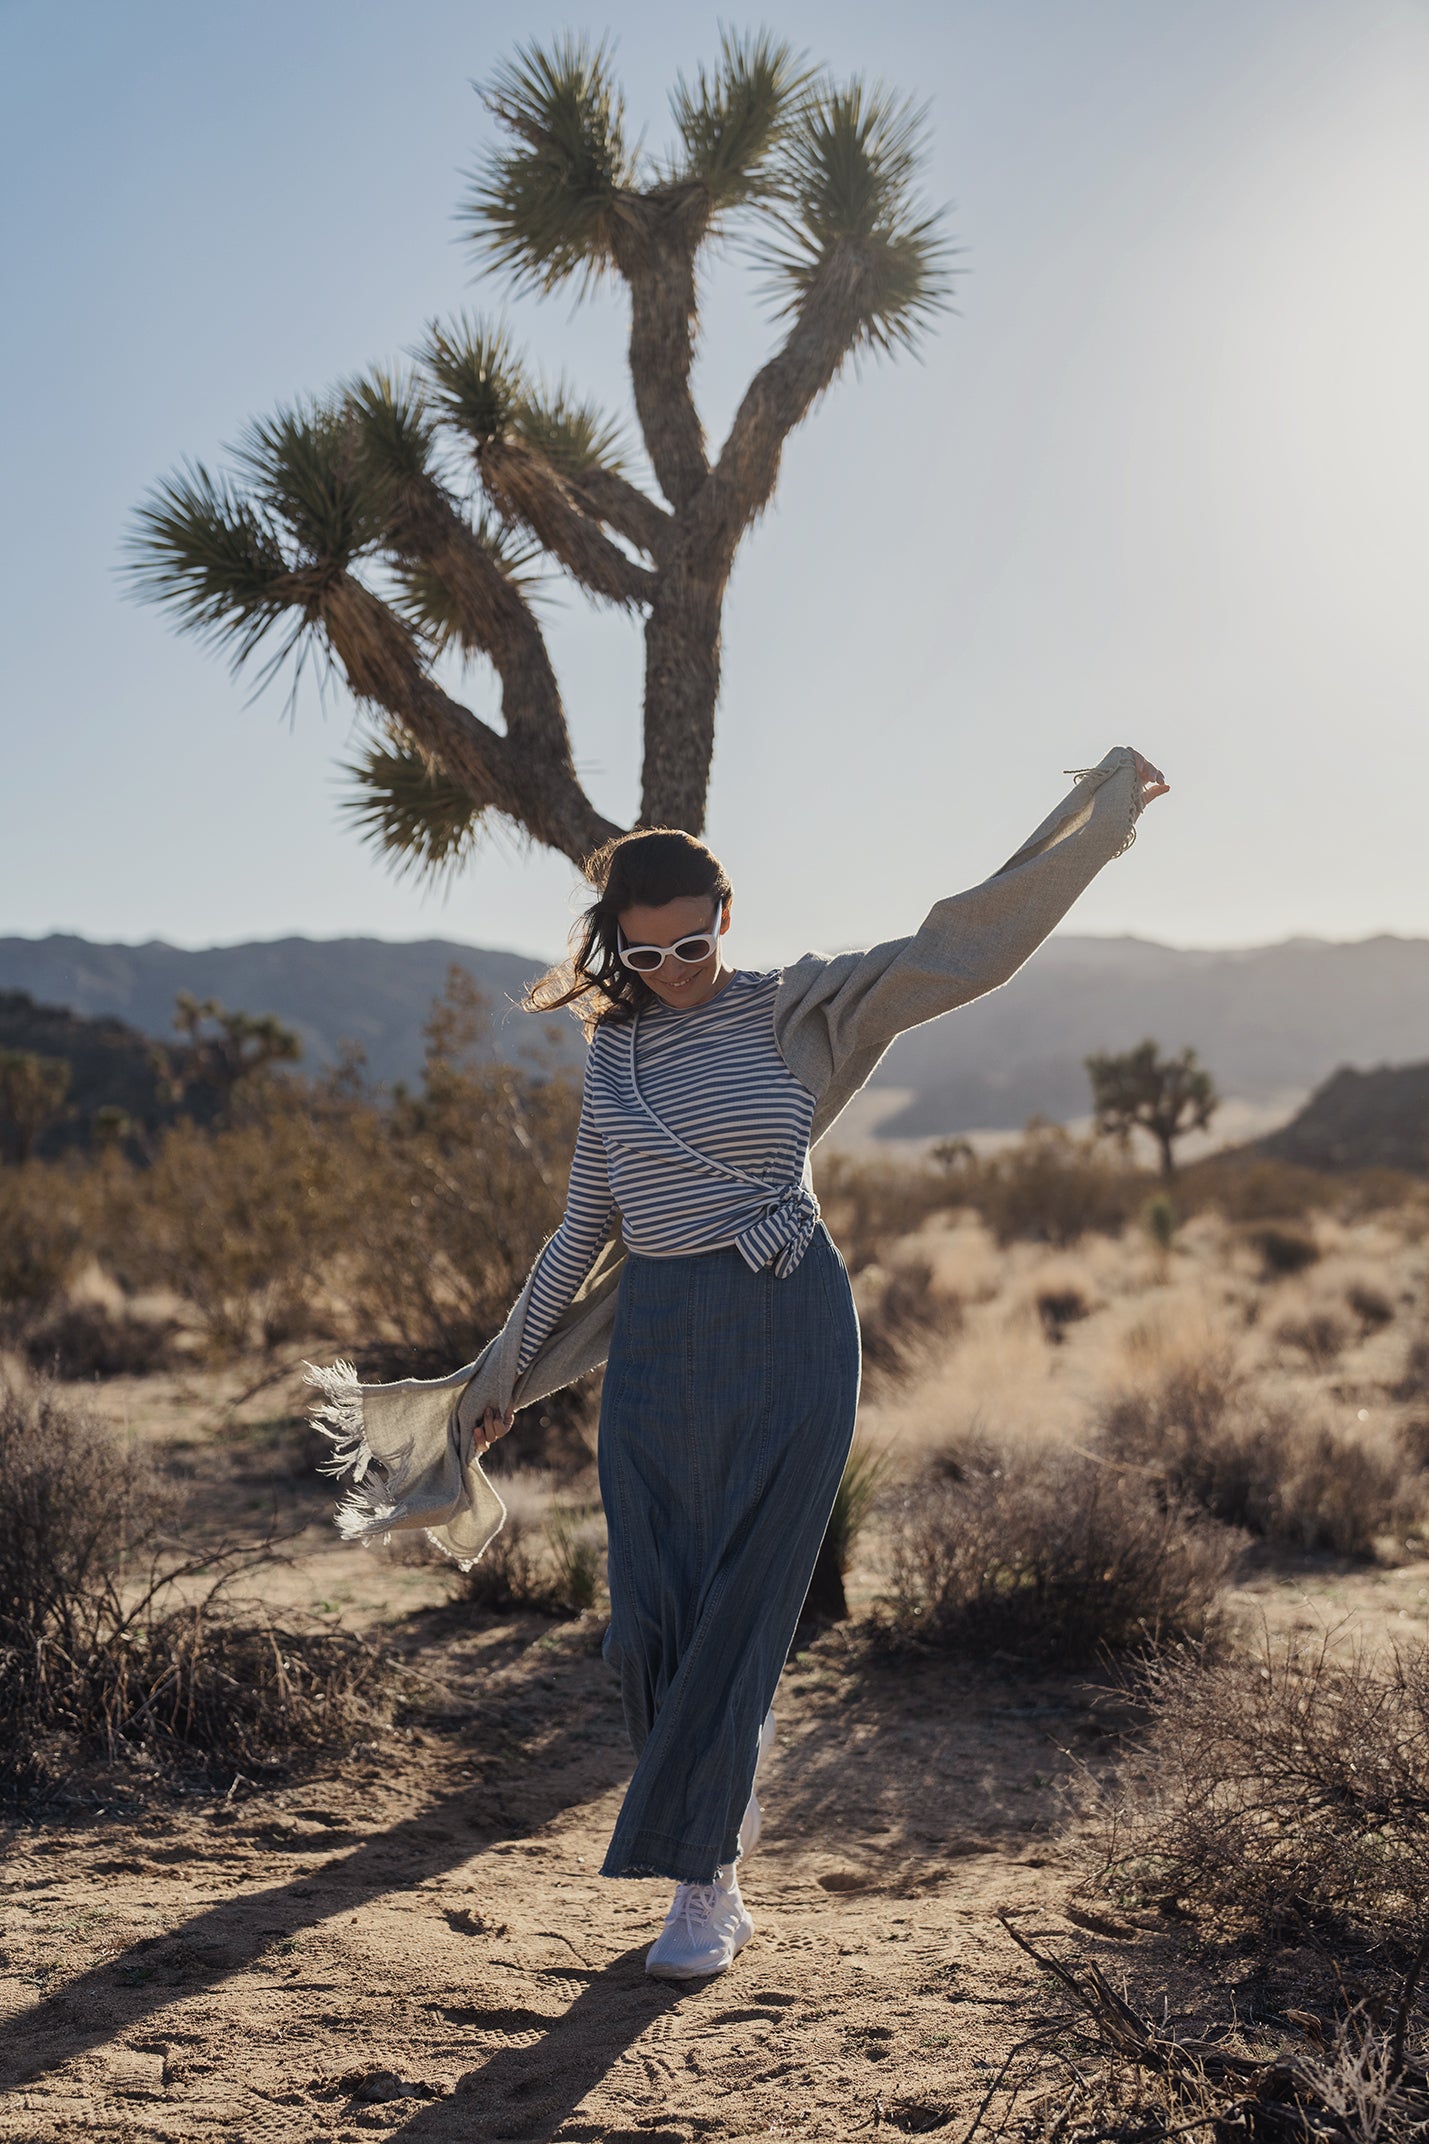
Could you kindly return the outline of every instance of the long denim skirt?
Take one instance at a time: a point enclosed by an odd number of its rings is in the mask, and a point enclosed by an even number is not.
[[[822,1222],[799,1264],[787,1277],[751,1270],[735,1248],[658,1259],[631,1253],[622,1272],[600,1416],[598,1469],[608,1526],[611,1617],[604,1655],[618,1676],[626,1724],[638,1760],[601,1873],[705,1882],[740,1852],[739,1827],[751,1791],[761,1724],[775,1694],[852,1440],[860,1378],[859,1330],[847,1271]]]

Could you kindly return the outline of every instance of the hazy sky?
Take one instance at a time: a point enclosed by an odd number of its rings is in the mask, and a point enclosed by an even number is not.
[[[736,883],[734,958],[759,963],[910,931],[936,897],[995,868],[1066,787],[1061,771],[1129,741],[1163,764],[1175,787],[1075,911],[1074,928],[1204,945],[1429,931],[1424,815],[1429,607],[1429,0],[779,0],[754,16],[842,73],[865,72],[930,100],[932,192],[962,250],[955,303],[923,355],[846,374],[790,445],[776,505],[741,555],[726,611],[724,685],[708,832]],[[122,592],[116,570],[130,513],[151,482],[189,456],[214,462],[248,417],[411,347],[428,320],[471,306],[508,318],[539,365],[624,408],[620,300],[511,304],[458,242],[453,212],[491,125],[471,89],[522,33],[612,31],[636,126],[661,144],[674,74],[717,53],[718,15],[668,0],[619,0],[595,14],[421,0],[0,0],[6,609],[0,666],[0,931],[198,944],[295,933],[450,937],[544,953],[563,939],[575,875],[565,860],[493,848],[444,897],[394,878],[339,820],[353,709],[304,686],[289,728],[281,685],[263,697]],[[579,762],[601,807],[627,820],[637,794],[639,627],[565,598],[549,614]],[[712,267],[697,393],[715,440],[774,335],[733,257]],[[475,671],[470,704],[493,715],[494,680]]]

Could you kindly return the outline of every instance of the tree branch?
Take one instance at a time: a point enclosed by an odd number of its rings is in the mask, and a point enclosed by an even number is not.
[[[478,457],[483,483],[495,504],[530,528],[544,548],[590,593],[629,608],[648,604],[654,592],[655,576],[607,537],[597,522],[577,503],[571,488],[545,458],[520,442],[492,439],[480,447]]]
[[[709,474],[704,435],[690,388],[697,303],[694,262],[708,223],[708,204],[703,189],[688,185],[619,195],[611,240],[614,263],[629,288],[631,303],[629,361],[635,405],[650,462],[667,500],[678,510],[690,502]]]
[[[323,592],[319,614],[331,648],[355,697],[383,708],[413,741],[469,792],[479,809],[496,811],[526,829],[534,839],[579,861],[620,830],[595,811],[580,786],[567,749],[553,754],[530,731],[509,725],[504,738],[443,691],[425,672],[412,632],[390,608],[351,575],[335,575]]]
[[[773,496],[785,441],[836,377],[856,343],[866,312],[865,275],[855,246],[842,244],[834,247],[802,302],[783,347],[757,372],[740,405],[721,453],[692,515],[694,539],[730,564],[740,538]]]
[[[584,511],[660,563],[667,552],[675,525],[672,516],[646,493],[617,472],[600,466],[593,466],[567,479],[572,497]]]

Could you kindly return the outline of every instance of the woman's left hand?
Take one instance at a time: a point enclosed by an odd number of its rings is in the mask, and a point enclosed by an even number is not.
[[[514,1423],[514,1409],[502,1416],[495,1407],[488,1407],[484,1412],[481,1422],[476,1429],[474,1441],[477,1457],[481,1456],[496,1441],[510,1430]]]
[[[1169,791],[1169,786],[1160,770],[1132,748],[1132,755],[1142,793],[1140,801],[1143,808],[1146,804]]]

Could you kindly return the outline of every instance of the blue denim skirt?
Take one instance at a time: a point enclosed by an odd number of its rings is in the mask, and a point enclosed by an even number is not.
[[[822,1222],[798,1266],[787,1277],[751,1270],[735,1248],[658,1259],[630,1253],[622,1272],[599,1420],[599,1473],[608,1526],[611,1620],[603,1651],[619,1679],[624,1714],[637,1761],[601,1873],[706,1882],[739,1852],[739,1828],[752,1786],[760,1727],[775,1694],[852,1440],[860,1380],[859,1329],[846,1267]]]

